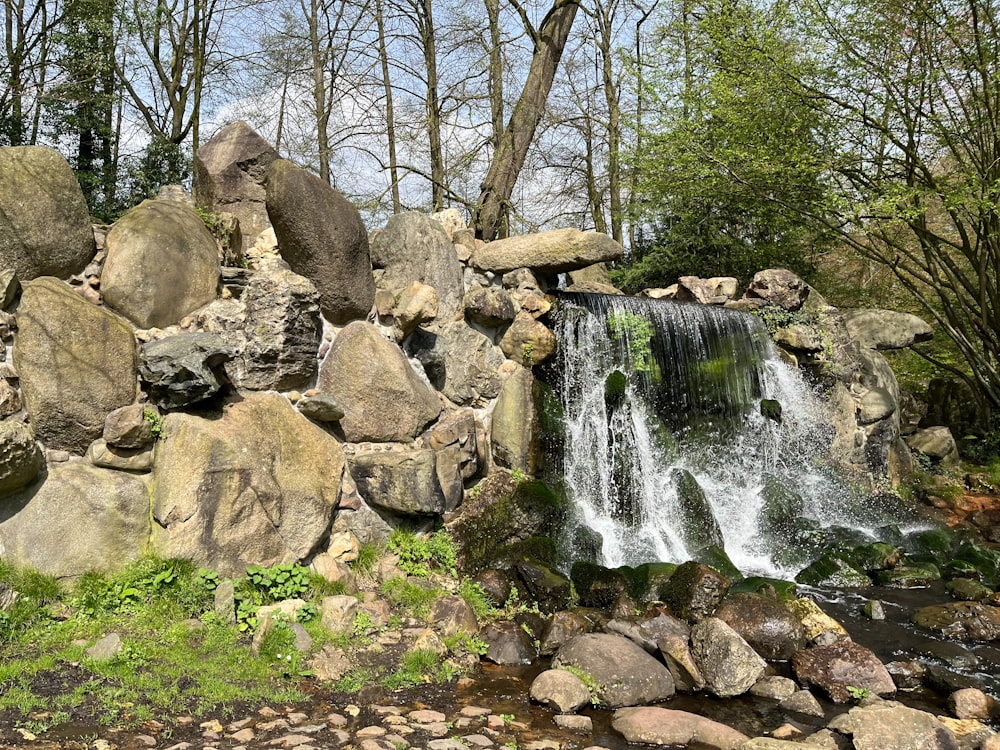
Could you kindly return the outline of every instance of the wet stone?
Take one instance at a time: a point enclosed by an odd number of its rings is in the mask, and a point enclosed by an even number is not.
[[[593,729],[593,723],[591,717],[572,714],[561,714],[554,717],[554,723],[561,728],[579,732],[591,732]]]

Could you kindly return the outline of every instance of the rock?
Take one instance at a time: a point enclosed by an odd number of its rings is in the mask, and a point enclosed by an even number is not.
[[[451,636],[459,633],[474,634],[478,632],[479,626],[476,615],[469,604],[459,595],[445,595],[437,598],[432,604],[428,622],[444,636]]]
[[[66,159],[54,149],[39,146],[0,147],[0,218],[0,268],[11,269],[21,282],[44,276],[52,276],[64,279],[83,270],[95,253],[94,237],[89,218],[89,211],[80,186]]]
[[[720,750],[734,750],[748,739],[745,735],[725,725],[699,715],[677,710],[654,707],[633,707],[617,710],[612,718],[612,726],[631,743],[674,746],[686,746],[695,742],[699,747],[714,748]]]
[[[393,312],[393,331],[395,340],[400,343],[422,324],[430,322],[437,317],[439,306],[439,299],[435,288],[414,280],[399,296],[399,301],[394,303]]]
[[[470,261],[473,266],[483,271],[506,272],[521,268],[529,268],[539,273],[552,275],[577,270],[596,263],[622,259],[623,247],[606,234],[595,232],[584,232],[574,229],[558,229],[535,234],[512,237],[487,243],[475,250]]]
[[[0,496],[7,495],[29,484],[38,476],[43,464],[42,453],[35,441],[35,436],[30,426],[22,423],[7,420],[0,422]]]
[[[916,611],[912,616],[912,621],[920,626],[935,630],[947,637],[960,640],[989,641],[1000,638],[1000,608],[981,603],[960,601],[924,607]]]
[[[224,211],[232,214],[238,219],[242,237],[241,254],[250,248],[259,234],[270,227],[265,204],[266,193],[265,184],[268,168],[280,155],[244,121],[236,121],[223,127],[207,142],[198,148],[193,165],[193,193],[198,206],[208,211]]]
[[[765,304],[777,306],[788,311],[795,311],[801,308],[810,290],[807,284],[800,278],[790,271],[783,269],[769,269],[756,273],[746,293],[745,298],[763,300]]]
[[[771,737],[755,737],[737,746],[737,750],[839,750],[836,741],[831,738],[831,743],[825,743],[789,740],[784,740]],[[816,735],[810,735],[809,739],[814,739]]]
[[[712,615],[727,593],[731,583],[727,578],[710,566],[694,561],[688,561],[679,567],[663,586],[660,593],[662,599],[674,613],[690,622],[696,622]]]
[[[657,642],[659,651],[674,680],[676,690],[680,692],[692,693],[705,689],[706,681],[693,657],[688,637],[675,633],[662,635]]]
[[[443,515],[445,511],[455,508],[461,498],[460,489],[458,497],[446,497],[438,479],[434,452],[428,449],[392,446],[390,450],[359,451],[348,458],[351,472],[359,490],[371,505],[406,514]]]
[[[581,613],[563,610],[554,613],[548,622],[541,638],[539,650],[540,654],[544,656],[552,655],[564,644],[574,637],[591,631],[595,628],[593,622]]]
[[[312,564],[313,570],[326,581],[343,586],[344,593],[351,594],[357,592],[358,588],[356,577],[349,565],[336,559],[328,553],[322,553],[314,558]]]
[[[682,540],[688,550],[700,550],[707,547],[715,546],[720,548],[724,546],[723,536],[704,492],[693,475],[684,468],[675,468],[670,471],[669,477],[676,490],[680,510],[679,529]]]
[[[603,628],[608,632],[620,634],[628,638],[645,649],[649,653],[656,655],[660,649],[659,645],[663,638],[675,635],[680,637],[686,642],[690,635],[690,626],[686,623],[660,610],[654,615],[635,620],[612,619]]]
[[[153,444],[152,423],[151,419],[145,418],[145,409],[150,409],[154,417],[159,415],[153,407],[146,407],[141,404],[131,404],[115,410],[109,413],[105,421],[102,436],[107,445],[121,450],[135,450],[147,447]]]
[[[959,455],[956,443],[948,427],[938,426],[918,430],[906,438],[906,443],[912,451],[926,456],[945,465],[957,465],[959,461]]]
[[[802,624],[807,643],[828,643],[834,640],[850,640],[850,636],[841,624],[821,610],[817,604],[810,599],[803,598],[795,600],[789,604],[789,608]]]
[[[304,387],[315,378],[318,369],[317,354],[322,339],[322,325],[319,306],[319,293],[311,281],[286,269],[274,269],[253,274],[241,298],[245,308],[244,330],[246,341],[237,365],[226,369],[234,383],[249,390],[289,390]]]
[[[552,669],[540,673],[532,682],[529,693],[531,700],[554,708],[562,714],[573,713],[589,703],[591,697],[587,687],[580,678],[568,671],[561,669]]]
[[[317,680],[324,682],[335,682],[342,678],[351,669],[351,664],[344,651],[330,644],[325,644],[307,663],[308,668],[314,672]]]
[[[530,638],[516,622],[501,620],[487,625],[480,631],[480,636],[487,645],[487,650],[483,658],[496,664],[510,666],[530,664],[537,656],[536,649]]]
[[[328,536],[340,495],[340,482],[345,458],[337,441],[320,428],[300,418],[285,398],[276,394],[247,394],[242,400],[225,405],[222,414],[207,418],[177,412],[164,418],[164,440],[158,445],[154,475],[153,516],[163,530],[157,537],[157,549],[167,557],[185,557],[225,575],[241,575],[248,563],[267,565],[302,560],[318,549]]]
[[[120,407],[134,402],[136,395],[136,356],[134,335],[128,325],[108,311],[86,302],[63,283],[54,278],[39,278],[26,286],[17,312],[19,331],[14,344],[14,358],[18,366],[23,399],[37,438],[48,447],[82,454],[93,440],[101,436],[107,414]]]
[[[428,447],[435,451],[439,481],[445,494],[449,495],[450,491],[445,489],[450,478],[459,484],[472,479],[478,475],[481,467],[486,464],[485,447],[481,444],[486,439],[480,435],[484,430],[473,409],[462,409],[443,415],[435,426],[426,432],[424,438]],[[456,490],[461,491],[461,485]]]
[[[863,347],[882,350],[906,348],[914,344],[930,340],[933,334],[930,325],[917,316],[902,312],[872,309],[845,311],[843,315],[845,325],[849,338]]]
[[[809,690],[799,690],[794,693],[780,702],[780,708],[787,712],[793,712],[803,714],[808,716],[825,717],[825,712],[817,700]]]
[[[995,714],[997,706],[995,699],[987,695],[983,691],[973,688],[964,688],[951,693],[948,698],[948,707],[954,716],[960,719],[976,719],[987,720],[992,718]]]
[[[843,727],[851,734],[855,750],[884,750],[889,747],[895,750],[958,750],[958,745],[952,732],[931,714],[891,702],[864,707],[851,708]]]
[[[0,419],[4,419],[19,412],[22,408],[20,392],[12,386],[6,378],[0,378]]]
[[[495,287],[477,287],[468,291],[463,298],[463,306],[466,318],[474,322],[488,328],[500,327],[513,321],[517,313],[514,303],[509,292],[503,288]]]
[[[348,633],[352,632],[355,616],[358,611],[359,603],[357,597],[345,595],[323,597],[321,604],[321,622],[323,627],[333,633]]]
[[[358,321],[347,326],[337,335],[320,370],[319,389],[333,396],[346,413],[339,423],[349,442],[383,442],[411,440],[441,413],[441,404],[433,389],[419,377],[398,347],[381,336],[374,325]],[[392,419],[386,419],[386,406],[392,404]]]
[[[517,370],[504,381],[492,414],[491,440],[494,460],[500,465],[512,469],[516,469],[533,476],[541,466],[539,422],[541,391],[530,369],[522,368]]]
[[[95,661],[108,661],[114,658],[120,654],[124,646],[120,636],[116,633],[111,633],[101,638],[85,651],[85,656]]]
[[[713,694],[723,697],[739,695],[748,691],[764,674],[766,663],[735,630],[718,618],[710,617],[702,620],[691,629],[691,650],[694,660],[705,680],[708,688]]]
[[[484,407],[499,394],[502,384],[499,370],[506,360],[504,354],[489,338],[462,321],[441,324],[433,330],[421,330],[414,333],[406,349],[423,364],[425,372],[432,385],[455,404]]]
[[[844,641],[824,646],[819,646],[798,651],[792,658],[792,664],[798,681],[805,686],[815,686],[823,690],[835,703],[848,703],[853,697],[848,689],[863,690],[881,696],[894,694],[896,690],[894,682],[883,664],[870,650],[853,642]]]
[[[331,323],[340,324],[366,317],[374,303],[374,280],[372,276],[367,233],[356,208],[321,180],[284,159],[277,159],[268,168],[266,188],[266,208],[277,239],[281,255],[293,271],[312,281],[320,293],[320,306],[323,314]]]
[[[450,238],[440,223],[429,216],[417,213],[403,213],[392,216],[381,231],[374,235],[371,244],[371,259],[374,269],[385,269],[378,283],[379,287],[398,295],[415,281],[433,288],[437,292],[438,302],[437,319],[442,322],[453,321],[460,310],[464,291],[462,268]]]
[[[441,225],[450,240],[454,240],[455,234],[467,230],[467,226],[464,218],[460,210],[456,208],[449,208],[431,214],[430,218]]]
[[[768,698],[781,701],[788,698],[798,691],[798,687],[795,681],[786,677],[776,676],[764,676],[752,686],[748,692],[753,695],[760,697]]]
[[[704,279],[694,276],[683,276],[678,279],[676,291],[673,298],[679,301],[689,301],[704,304],[722,304],[735,296],[738,286],[738,280],[732,277],[716,277],[708,279]]]
[[[775,343],[784,348],[798,352],[822,352],[825,347],[821,334],[814,327],[802,324],[793,324],[778,329],[773,336]]]
[[[616,635],[597,633],[589,633],[575,637],[560,648],[552,662],[553,668],[575,667],[594,680],[596,697],[602,706],[612,708],[652,703],[667,699],[674,694],[674,681],[666,667],[640,647],[628,640]]]
[[[509,358],[526,367],[540,364],[549,358],[555,351],[557,342],[554,334],[545,325],[534,319],[529,313],[522,312],[517,314],[513,322],[508,328],[501,340],[500,347]]]
[[[567,607],[570,601],[572,589],[570,580],[560,573],[554,566],[536,559],[520,559],[515,564],[515,568],[530,595],[538,605],[542,612],[551,613]]]
[[[921,663],[914,661],[894,661],[885,665],[898,689],[903,690],[913,690],[922,687],[925,668]]]
[[[77,577],[90,570],[116,571],[146,552],[151,533],[149,510],[149,488],[143,479],[131,474],[94,467],[80,460],[71,460],[60,464],[50,464],[45,481],[0,500],[0,545],[5,562],[20,567],[30,567],[48,575],[59,577]]]
[[[105,303],[141,328],[164,327],[177,323],[182,317],[215,299],[220,270],[216,242],[202,220],[193,210],[172,202],[154,200],[144,202],[131,210],[115,223],[107,237],[107,254],[101,276],[101,290]]]
[[[154,455],[152,448],[148,446],[136,449],[123,449],[108,445],[104,439],[98,439],[91,444],[86,453],[86,458],[93,466],[124,471],[147,472],[151,470],[153,465]]]
[[[161,409],[176,409],[202,401],[217,394],[226,380],[221,366],[235,356],[222,337],[211,333],[182,333],[142,345],[139,370],[140,378],[151,398]]]
[[[776,599],[756,594],[738,593],[729,595],[715,612],[715,616],[730,626],[760,655],[767,660],[787,660],[798,650],[805,647],[804,630],[800,621]]]

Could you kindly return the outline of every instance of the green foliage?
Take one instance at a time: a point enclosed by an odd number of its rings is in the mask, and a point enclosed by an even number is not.
[[[426,535],[420,535],[401,529],[396,529],[391,534],[387,547],[400,558],[399,567],[410,576],[427,577],[434,569],[453,576],[456,575],[457,551],[449,532],[442,530]]]
[[[624,349],[627,360],[635,372],[649,373],[659,380],[658,366],[652,355],[651,342],[655,329],[652,323],[642,316],[625,310],[616,310],[608,315],[607,324],[609,333]]]
[[[457,654],[472,654],[478,656],[482,656],[486,654],[488,650],[488,644],[477,634],[470,634],[463,632],[459,632],[452,635],[443,637],[443,640],[450,652]]]
[[[292,563],[282,563],[268,568],[252,565],[247,567],[247,580],[254,589],[261,593],[265,601],[280,601],[300,597],[308,592],[310,587],[310,573],[308,568]]]
[[[374,570],[375,566],[384,553],[384,548],[380,545],[370,543],[360,544],[357,557],[351,564],[351,568],[356,574],[370,576]]]
[[[37,625],[47,622],[50,616],[48,605],[56,601],[61,594],[61,587],[57,579],[46,575],[32,569],[19,569],[0,559],[0,582],[18,594],[17,601],[6,611],[0,610],[0,643],[14,641]]]
[[[822,240],[823,232],[787,209],[789,204],[807,209],[824,200],[822,145],[814,135],[821,115],[798,95],[789,82],[809,69],[787,4],[753,4],[744,1],[703,6],[660,28],[660,48],[653,51],[646,80],[653,120],[643,123],[640,146],[630,157],[640,182],[639,237],[626,263],[611,276],[619,287],[632,293],[648,286],[666,286],[682,275],[749,277],[760,268],[783,266],[801,273],[809,269],[811,253]]]
[[[459,584],[458,593],[472,609],[481,623],[497,617],[498,612],[494,603],[479,584],[467,578],[463,578]]]
[[[335,690],[348,693],[357,693],[365,686],[373,683],[378,676],[370,670],[363,668],[356,668],[351,670],[338,681],[334,686]]]
[[[388,580],[382,584],[381,589],[382,594],[391,605],[402,608],[418,619],[425,619],[429,613],[431,603],[442,593],[435,587],[421,585],[406,578],[401,577]]]
[[[154,409],[148,407],[143,409],[143,420],[149,424],[151,434],[154,440],[159,440],[162,434],[163,428],[163,417]]]
[[[201,576],[196,573],[189,560],[164,560],[151,555],[131,564],[118,573],[109,576],[96,572],[85,573],[78,581],[72,601],[82,616],[92,617],[101,613],[134,611],[140,606],[149,602],[156,595],[181,606],[192,616],[198,615],[210,605],[212,598],[210,584]]]
[[[849,685],[845,688],[852,700],[859,702],[871,696],[871,691],[866,688]]]
[[[572,665],[563,665],[559,668],[567,671],[576,676],[582,682],[589,692],[592,705],[596,706],[600,705],[599,692],[600,687],[595,678],[584,670]]]

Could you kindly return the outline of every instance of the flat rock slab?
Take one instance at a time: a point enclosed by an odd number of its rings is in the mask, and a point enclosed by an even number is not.
[[[697,742],[701,746],[723,750],[734,750],[748,740],[747,736],[730,727],[698,715],[683,711],[653,707],[635,707],[622,709],[613,714],[612,727],[622,734],[628,742],[660,745],[683,746]]]
[[[528,268],[544,274],[556,274],[580,269],[598,262],[619,260],[624,252],[622,246],[606,234],[595,232],[584,232],[574,229],[559,229],[534,234],[508,238],[487,243],[474,252],[471,261],[473,266],[483,271],[506,272],[521,268]]]
[[[854,642],[845,641],[798,651],[792,658],[793,667],[798,681],[805,686],[815,686],[826,692],[835,703],[847,703],[853,699],[852,691],[862,690],[881,696],[895,694],[896,688],[891,676],[880,660],[868,649]]]

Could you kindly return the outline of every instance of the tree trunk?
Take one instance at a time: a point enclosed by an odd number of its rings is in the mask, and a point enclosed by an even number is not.
[[[378,38],[378,49],[382,80],[385,96],[385,103],[386,128],[389,162],[390,188],[393,214],[399,214],[402,209],[400,195],[394,117],[393,91],[391,82],[385,32],[383,10],[381,0],[375,0],[375,7]]]
[[[513,112],[492,159],[490,167],[481,188],[481,193],[473,219],[476,236],[481,239],[491,240],[509,233],[509,218],[510,198],[537,128],[546,108],[546,101],[578,9],[577,0],[558,0],[544,19],[535,37],[535,48],[527,78]]]

